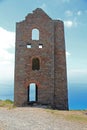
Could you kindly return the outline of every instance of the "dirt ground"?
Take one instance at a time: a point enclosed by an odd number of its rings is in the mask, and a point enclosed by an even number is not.
[[[87,111],[62,111],[54,110],[38,107],[19,107],[10,109],[6,108],[0,107],[0,130],[87,130]]]

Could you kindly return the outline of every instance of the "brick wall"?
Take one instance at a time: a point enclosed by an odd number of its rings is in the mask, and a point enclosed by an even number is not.
[[[32,14],[28,14],[24,21],[20,22],[16,24],[16,42],[15,61],[15,84],[14,97],[15,105],[20,106],[21,106],[27,102],[28,94],[28,87],[30,83],[34,83],[37,85],[38,89],[38,101],[36,102],[43,104],[48,104],[56,108],[61,109],[68,109],[67,101],[67,87],[66,68],[65,49],[63,24],[61,21],[57,21],[53,20],[41,9],[36,9]],[[32,59],[34,58],[38,58],[40,62],[40,70],[32,70]],[[32,30],[35,29],[35,28],[39,30],[39,40],[32,40]],[[31,48],[27,48],[27,44],[31,44]],[[41,48],[39,48],[39,44],[41,44],[44,46]]]

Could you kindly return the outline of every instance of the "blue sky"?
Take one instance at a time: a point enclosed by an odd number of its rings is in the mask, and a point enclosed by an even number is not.
[[[53,19],[60,19],[64,21],[65,29],[65,35],[66,51],[67,63],[67,67],[68,83],[87,83],[87,37],[87,0],[48,0],[50,1],[44,0],[0,0],[0,84],[7,83],[5,84],[9,84],[13,82],[14,80],[14,66],[15,38],[15,34],[16,22],[18,22],[24,19],[27,14],[30,13],[37,8],[41,8]]]

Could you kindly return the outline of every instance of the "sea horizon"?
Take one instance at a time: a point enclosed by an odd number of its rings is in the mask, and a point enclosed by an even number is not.
[[[87,84],[83,84],[71,83],[72,84],[68,84],[68,98],[69,110],[87,110],[87,99],[86,101],[87,97]],[[0,100],[4,100],[8,99],[14,101],[14,85],[10,85],[4,84],[6,85],[1,84],[0,87]]]

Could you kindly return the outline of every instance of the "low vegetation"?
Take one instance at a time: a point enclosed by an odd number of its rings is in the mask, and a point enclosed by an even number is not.
[[[65,118],[67,120],[72,121],[76,122],[74,121],[82,123],[87,123],[87,110],[83,110],[79,111],[81,110],[77,111],[73,110],[69,111],[64,111],[54,110],[50,108],[49,108],[45,109],[45,110],[50,113],[54,116],[56,117],[54,118],[62,117],[60,118]],[[15,106],[14,107],[14,102],[10,100],[6,99],[8,100],[0,100],[0,107],[4,107],[10,109],[14,108]]]
[[[69,114],[66,118],[67,120],[76,121],[83,123],[87,123],[87,116],[83,114],[84,115],[80,114],[82,115],[78,115],[74,114],[74,116],[72,113],[70,116]],[[81,113],[81,112],[80,111],[80,113]]]
[[[5,107],[11,109],[9,108],[14,108],[14,102],[8,99],[4,100],[0,100],[0,107]]]
[[[87,110],[82,110],[74,111],[76,110],[66,111],[61,111],[48,109],[47,111],[51,113],[56,117],[62,116],[61,117],[61,118],[65,118],[67,120],[72,121],[76,122],[74,121],[82,123],[87,123]]]

